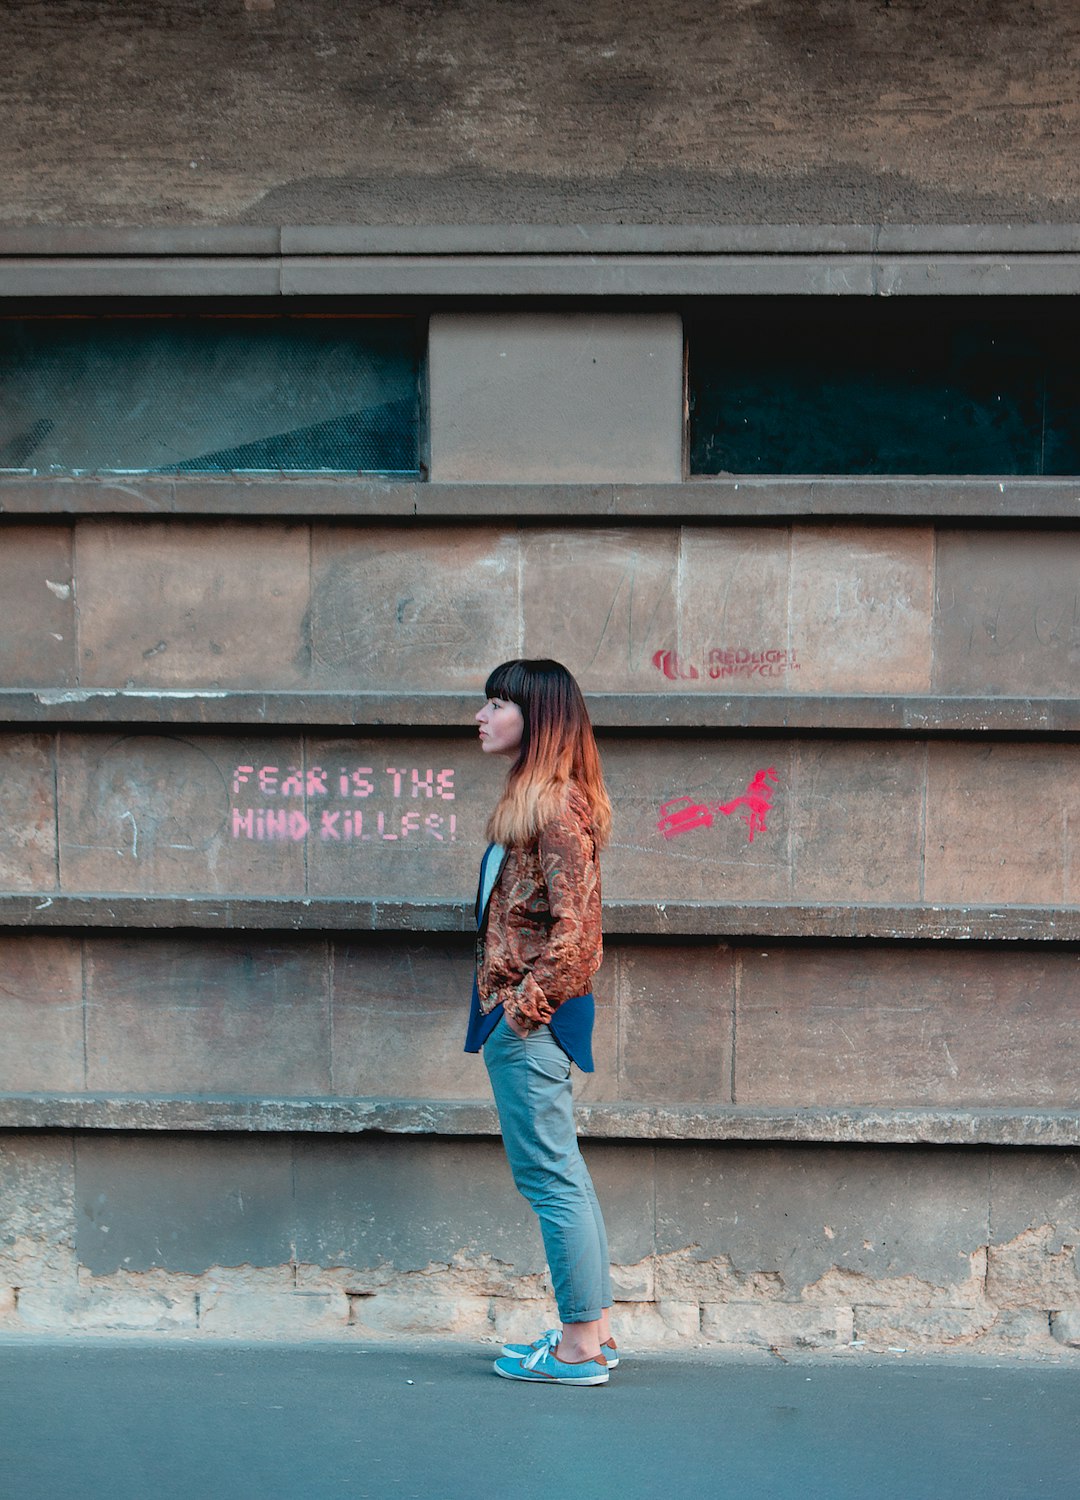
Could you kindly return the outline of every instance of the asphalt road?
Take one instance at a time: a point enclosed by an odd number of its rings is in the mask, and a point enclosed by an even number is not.
[[[1080,1362],[1040,1363],[855,1356],[736,1359],[698,1353],[689,1358],[627,1356],[606,1387],[578,1390],[503,1382],[489,1373],[494,1350],[472,1346],[250,1344],[100,1339],[33,1340],[0,1341],[0,1495],[5,1500],[384,1500],[407,1496],[429,1500],[679,1500],[683,1496],[747,1500],[1071,1500],[1080,1498]]]

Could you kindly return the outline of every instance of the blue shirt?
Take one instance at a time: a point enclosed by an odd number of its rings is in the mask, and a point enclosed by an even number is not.
[[[595,1010],[594,996],[591,992],[580,996],[569,998],[555,1009],[549,1027],[557,1042],[582,1072],[594,1072],[591,1044]],[[481,1012],[477,982],[474,974],[469,1018],[464,1050],[470,1053],[478,1053],[503,1016],[503,1007],[500,1002],[487,1015]],[[505,851],[501,845],[490,844],[482,860],[476,907],[477,926],[482,926],[491,892],[500,872]]]

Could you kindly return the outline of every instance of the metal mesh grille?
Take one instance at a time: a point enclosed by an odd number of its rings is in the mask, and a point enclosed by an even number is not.
[[[1066,299],[1013,299],[1008,307],[992,299],[880,299],[852,298],[775,301],[754,307],[747,298],[727,316],[692,324],[689,333],[691,471],[703,474],[954,474],[1074,475],[1080,472],[1080,375],[1075,352],[1080,320]]]
[[[118,316],[0,318],[0,470],[43,474],[267,471],[413,473],[418,471],[419,399],[419,344],[413,319],[328,315],[124,315]]]

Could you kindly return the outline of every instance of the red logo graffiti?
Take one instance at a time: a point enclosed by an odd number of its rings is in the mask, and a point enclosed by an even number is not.
[[[683,679],[697,679],[699,675],[697,667],[692,664],[684,667],[677,653],[671,650],[661,649],[652,656],[652,665],[663,672],[664,676],[669,680]]]
[[[756,772],[744,793],[728,802],[696,803],[688,797],[672,799],[661,806],[657,829],[669,840],[701,827],[712,827],[715,813],[730,816],[739,808],[746,808],[741,818],[748,828],[748,842],[752,843],[756,832],[767,832],[766,817],[771,808],[771,796],[779,781],[775,768],[770,767]]]

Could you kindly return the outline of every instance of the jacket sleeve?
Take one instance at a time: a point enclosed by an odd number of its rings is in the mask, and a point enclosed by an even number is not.
[[[599,962],[600,934],[600,904],[599,871],[591,830],[569,808],[546,825],[538,840],[538,853],[547,892],[551,923],[548,939],[532,968],[517,985],[510,986],[499,996],[507,1013],[529,1030],[546,1023],[563,1000],[586,992]]]

